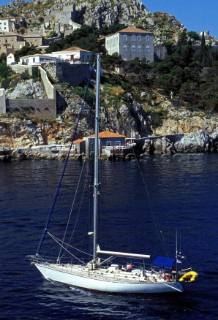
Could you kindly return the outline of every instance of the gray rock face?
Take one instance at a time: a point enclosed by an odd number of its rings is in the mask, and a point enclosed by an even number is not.
[[[142,147],[143,152],[141,153],[146,154],[165,154],[169,155],[174,153],[174,146],[172,141],[166,137],[161,137],[163,138],[151,139],[146,139]]]
[[[180,153],[184,152],[189,153],[206,152],[210,151],[211,140],[208,133],[204,131],[200,131],[202,132],[189,133],[191,134],[184,135],[180,141],[176,142],[174,146],[175,146],[176,151]]]
[[[211,152],[215,152],[218,151],[218,127],[214,129],[214,131],[209,134],[210,141],[212,141]]]
[[[143,17],[149,13],[143,4],[141,0],[131,0],[127,1],[119,0],[98,0],[94,1],[68,0],[56,0],[50,9],[46,11],[47,16],[57,17],[57,19],[60,19],[60,10],[65,12],[68,7],[68,11],[72,11],[72,17],[74,21],[80,24],[84,24],[100,28],[120,23],[121,24],[131,24],[135,21]],[[47,2],[45,1],[41,1],[42,4]]]
[[[42,85],[39,81],[35,82],[34,83],[33,79],[29,79],[29,80],[24,81],[17,84],[13,91],[9,91],[9,90],[6,92],[7,98],[12,99],[18,99],[16,98],[23,99],[42,99],[46,98],[46,94],[44,89]]]
[[[218,149],[218,130],[216,130],[210,134],[206,131],[201,131],[193,133],[167,136],[162,137],[158,138],[159,137],[154,137],[142,139],[141,143],[141,154],[164,154],[187,153],[197,153],[216,152]]]

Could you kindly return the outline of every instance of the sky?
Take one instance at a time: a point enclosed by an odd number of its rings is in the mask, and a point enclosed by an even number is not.
[[[142,0],[143,3],[150,12],[162,11],[170,14],[174,16],[178,20],[186,27],[188,31],[194,31],[198,33],[205,31],[209,31],[211,36],[215,36],[218,40],[218,0]]]
[[[161,11],[168,13],[172,15],[177,19],[190,31],[194,31],[198,33],[205,31],[209,31],[211,36],[215,36],[218,40],[218,0],[142,0],[147,9],[151,12]],[[0,7],[12,1],[10,0],[0,0]]]

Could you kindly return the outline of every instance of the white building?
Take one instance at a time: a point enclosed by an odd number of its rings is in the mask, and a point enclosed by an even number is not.
[[[111,55],[117,52],[121,56],[123,60],[131,60],[137,58],[145,59],[149,62],[154,62],[154,35],[152,32],[140,29],[133,26],[132,27],[128,27],[116,33],[106,37],[106,41],[105,43],[107,52]]]
[[[15,31],[15,22],[13,18],[13,20],[10,18],[4,17],[6,18],[0,18],[0,32],[10,32]]]
[[[67,61],[71,63],[80,62],[89,62],[92,56],[92,52],[82,49],[78,47],[72,47],[67,49],[51,53],[52,57],[54,57],[64,61]]]
[[[76,47],[72,47],[61,51],[53,52],[49,54],[37,54],[20,57],[20,59],[19,64],[32,65],[32,66],[36,65],[40,65],[43,63],[57,61],[66,61],[71,63],[84,62],[89,62],[90,59],[92,55],[92,52]]]
[[[70,34],[76,30],[81,28],[81,25],[71,20],[68,25],[64,26],[64,28],[63,28],[59,31],[64,32],[64,36],[66,36]]]
[[[31,55],[20,57],[20,59],[19,64],[32,65],[32,66],[37,65],[41,65],[43,63],[56,61],[57,59],[48,54],[33,54],[35,55]]]
[[[10,65],[15,64],[15,59],[14,54],[10,53],[7,57],[7,65]]]
[[[15,32],[16,30],[17,29],[25,24],[25,18],[6,17],[5,17],[1,18],[0,19],[0,33],[9,32]]]

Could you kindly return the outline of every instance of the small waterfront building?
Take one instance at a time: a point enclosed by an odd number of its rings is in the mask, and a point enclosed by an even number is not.
[[[108,149],[118,148],[124,146],[125,146],[125,136],[117,133],[115,133],[108,131],[102,131],[104,132],[99,132],[99,155],[104,154],[105,154],[105,150]],[[86,141],[86,155],[90,155],[89,156],[93,153],[94,153],[94,147],[95,135],[92,135],[83,139],[87,140]]]
[[[74,140],[73,143],[73,147],[72,149],[74,154],[85,154],[85,142],[87,142],[83,139],[76,139],[78,140]]]
[[[117,133],[115,133],[108,131],[102,131],[104,132],[99,132],[99,155],[106,154],[105,149],[111,150],[115,148],[121,148],[125,146],[125,136]],[[75,153],[82,154],[82,153],[86,154],[86,156],[90,157],[94,153],[94,149],[95,135],[90,135],[90,136],[80,139],[76,140],[73,142],[74,146],[73,151],[74,149]]]

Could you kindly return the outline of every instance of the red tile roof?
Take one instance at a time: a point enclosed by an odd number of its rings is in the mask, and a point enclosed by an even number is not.
[[[117,133],[115,133],[108,131],[102,131],[104,132],[99,132],[99,136],[100,140],[102,138],[125,138],[125,136]],[[95,137],[94,133],[93,135],[89,136],[91,137]]]
[[[60,51],[60,52],[73,51],[79,51],[88,52],[92,52],[87,50],[86,50],[79,47],[72,47],[65,49]]]
[[[73,143],[74,144],[78,144],[84,141],[83,139],[76,139],[78,140],[74,140]]]
[[[134,26],[130,26],[126,28],[119,31],[117,32],[120,33],[124,33],[122,32],[127,33],[138,33],[149,34],[153,33],[151,31],[147,31],[136,27]]]

